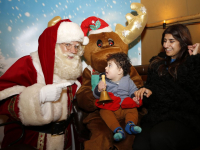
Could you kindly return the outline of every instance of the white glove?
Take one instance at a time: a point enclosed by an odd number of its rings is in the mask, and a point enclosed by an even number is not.
[[[70,85],[72,85],[72,83],[70,82],[66,82],[68,83],[53,84],[47,85],[41,88],[40,93],[40,103],[43,103],[48,101],[49,102],[57,101],[60,97],[63,87],[64,88]]]

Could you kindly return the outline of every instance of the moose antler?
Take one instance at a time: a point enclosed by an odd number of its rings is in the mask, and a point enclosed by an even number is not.
[[[124,42],[124,43],[129,44],[135,40],[142,32],[147,22],[147,14],[146,9],[143,4],[139,3],[131,3],[131,9],[137,11],[138,15],[136,16],[135,16],[130,13],[126,14],[126,20],[128,21],[128,25],[125,27],[120,24],[117,24],[115,29],[115,33],[117,33]]]
[[[48,27],[54,26],[55,24],[61,20],[61,17],[59,16],[57,16],[55,17],[48,22]]]

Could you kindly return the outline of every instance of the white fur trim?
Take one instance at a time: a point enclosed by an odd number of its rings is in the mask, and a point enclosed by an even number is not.
[[[67,89],[63,89],[63,91],[62,91],[60,99],[57,101],[52,103],[53,105],[54,113],[54,117],[53,121],[64,120],[67,118],[68,111],[67,108],[68,104]]]
[[[45,103],[41,105],[39,101],[39,97],[40,89],[45,85],[39,84],[35,84],[33,85],[28,87],[20,94],[18,106],[20,111],[19,114],[21,120],[23,124],[28,125],[42,125],[47,124],[53,121],[65,120],[67,117],[68,112],[67,108],[68,103],[67,90],[65,89],[62,90],[61,96],[59,100],[55,102],[45,102]]]
[[[26,87],[25,86],[21,86],[17,85],[3,90],[1,91],[0,92],[0,100],[2,100],[11,96],[21,93]]]
[[[89,65],[86,67],[89,71],[90,69],[90,71],[92,75],[93,68]]]
[[[81,86],[81,83],[77,80],[76,79],[75,83],[77,86],[76,93]]]
[[[89,35],[92,34],[98,34],[104,32],[112,32],[113,31],[111,27],[109,26],[101,29],[93,30],[92,29],[89,33]]]
[[[84,34],[82,30],[78,24],[71,22],[62,22],[58,28],[57,33],[57,42],[55,43],[69,43],[73,41],[77,41],[82,43],[83,42]]]
[[[52,117],[52,113],[51,112],[53,111],[50,111],[52,109],[52,103],[51,102],[47,102],[43,104],[41,104],[41,110],[44,120],[49,120],[49,118],[54,118]],[[49,110],[50,112],[49,114]]]
[[[46,103],[43,105],[48,105],[45,107],[48,107],[48,112],[45,113],[49,113],[49,117],[47,118],[46,116],[45,119],[41,110],[39,99],[39,97],[40,89],[45,85],[39,84],[35,84],[33,85],[28,87],[24,89],[24,91],[20,94],[19,99],[19,101],[18,106],[20,111],[19,112],[19,116],[21,120],[24,125],[42,125],[50,123],[53,119],[53,113],[52,104],[50,103]]]
[[[37,83],[40,83],[45,84],[44,74],[43,73],[39,58],[38,51],[30,53],[31,58],[32,56],[32,61],[35,68],[37,72]]]
[[[81,44],[86,45],[89,43],[89,39],[86,35],[83,39],[83,43]]]
[[[46,144],[47,150],[63,150],[64,148],[64,134],[60,135],[52,136],[51,134],[47,134],[47,143]]]

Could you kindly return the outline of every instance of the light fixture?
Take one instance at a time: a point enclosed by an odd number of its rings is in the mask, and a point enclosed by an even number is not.
[[[167,28],[166,27],[166,21],[164,19],[163,24],[163,29]]]

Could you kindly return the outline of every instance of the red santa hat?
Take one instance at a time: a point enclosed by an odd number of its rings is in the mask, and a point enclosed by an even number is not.
[[[76,41],[80,42],[84,45],[87,45],[89,41],[88,37],[84,36],[84,34],[80,27],[75,23],[71,22],[69,19],[65,19],[61,20],[53,26],[46,28],[40,36],[38,42],[39,46],[38,47],[38,53],[40,61],[44,76],[46,84],[52,84],[53,82],[54,65],[55,59],[55,47],[56,43],[69,43],[72,41]]]
[[[81,27],[83,31],[85,36],[92,34],[98,34],[104,32],[112,32],[112,28],[103,20],[100,18],[93,16],[87,18],[82,22]]]

